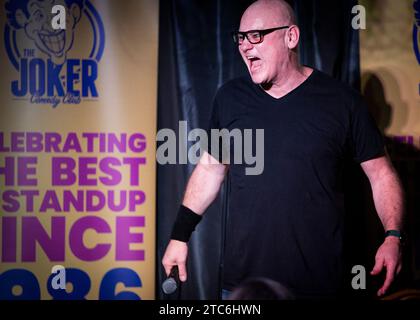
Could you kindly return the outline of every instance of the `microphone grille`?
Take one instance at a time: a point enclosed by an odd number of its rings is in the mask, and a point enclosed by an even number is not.
[[[162,284],[162,289],[165,294],[170,294],[174,293],[177,289],[177,285],[176,281],[172,278],[167,278]]]

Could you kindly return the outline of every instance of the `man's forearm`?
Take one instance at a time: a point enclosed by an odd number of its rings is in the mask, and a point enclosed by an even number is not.
[[[227,168],[225,165],[218,163],[219,164],[211,163],[211,156],[205,153],[199,163],[194,170],[188,182],[184,197],[182,204],[201,216],[207,208],[214,200],[216,198],[225,177]]]
[[[401,230],[403,226],[404,204],[404,196],[402,186],[397,174],[392,167],[385,170],[379,176],[372,184],[372,191],[376,209],[385,230]]]

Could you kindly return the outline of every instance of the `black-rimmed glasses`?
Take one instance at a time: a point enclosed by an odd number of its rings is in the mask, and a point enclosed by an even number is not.
[[[232,35],[233,39],[236,44],[241,45],[246,37],[251,44],[256,44],[261,43],[264,39],[264,35],[265,35],[274,31],[289,28],[289,26],[280,26],[282,27],[278,27],[260,30],[251,30],[244,32],[239,31],[235,32],[232,33]]]

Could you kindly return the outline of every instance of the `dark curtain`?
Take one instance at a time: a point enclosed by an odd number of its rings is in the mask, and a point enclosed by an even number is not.
[[[300,48],[299,46],[300,59],[302,63],[316,68],[325,72],[359,89],[360,85],[359,50],[359,33],[352,28],[351,21],[353,17],[351,13],[353,6],[357,4],[357,0],[299,0],[294,2],[294,7],[301,33]]]
[[[158,109],[158,129],[169,128],[178,133],[178,121],[187,121],[188,130],[195,128],[206,128],[209,121],[213,98],[217,90],[224,82],[247,72],[239,54],[231,39],[230,32],[238,29],[241,14],[252,1],[241,0],[231,1],[210,0],[202,1],[180,0],[160,0],[160,7]],[[175,295],[168,297],[161,290],[161,283],[166,278],[161,262],[179,206],[182,200],[185,186],[194,166],[189,164],[157,165],[157,299],[217,299],[219,295],[220,272],[223,231],[223,219],[228,199],[226,181],[218,198],[207,211],[189,243],[188,280]],[[356,87],[359,87],[359,53],[358,32],[351,28],[351,7],[356,4],[356,0],[318,0],[299,0],[293,3],[301,30],[301,44],[299,50],[302,63],[324,71]]]

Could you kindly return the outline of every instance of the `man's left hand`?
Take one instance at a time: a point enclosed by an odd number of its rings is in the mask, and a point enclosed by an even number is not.
[[[386,237],[384,242],[379,248],[376,254],[375,259],[375,265],[372,271],[371,270],[371,275],[378,275],[382,270],[384,266],[386,269],[386,277],[383,286],[378,290],[377,295],[380,296],[384,295],[389,288],[396,275],[400,272],[402,267],[401,250],[401,246],[400,239],[396,237],[390,236]]]

